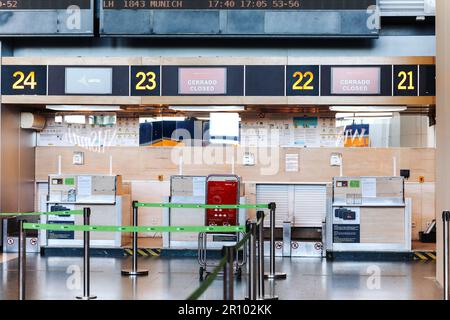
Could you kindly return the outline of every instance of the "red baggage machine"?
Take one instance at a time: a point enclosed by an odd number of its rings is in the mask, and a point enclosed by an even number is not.
[[[216,205],[232,205],[239,204],[240,190],[239,186],[240,184],[240,180],[238,176],[230,175],[211,175],[207,177],[206,184],[206,203]],[[238,225],[238,209],[206,209],[206,226],[231,226]]]

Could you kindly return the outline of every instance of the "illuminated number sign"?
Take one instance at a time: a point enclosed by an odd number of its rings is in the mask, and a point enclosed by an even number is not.
[[[131,66],[131,96],[160,96],[160,66]]]
[[[418,96],[418,65],[395,65],[394,68],[393,80],[394,86],[394,96]]]
[[[286,66],[286,94],[289,96],[318,96],[320,92],[320,83],[319,79],[320,75],[319,66]]]
[[[2,77],[2,84],[1,86],[3,95],[46,95],[47,93],[46,87],[47,71],[47,66],[3,66],[1,71]]]
[[[59,0],[55,1],[43,0],[0,0],[0,9],[15,10],[61,10],[66,9],[71,6],[77,6],[81,9],[91,9],[91,0]]]

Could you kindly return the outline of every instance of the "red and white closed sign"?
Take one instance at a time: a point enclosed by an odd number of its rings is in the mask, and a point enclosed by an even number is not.
[[[331,70],[331,94],[354,95],[373,95],[380,94],[380,75],[381,71],[379,67],[333,67]]]
[[[227,87],[226,84],[226,68],[179,68],[179,81],[178,92],[179,94],[206,95],[221,95],[226,94]]]

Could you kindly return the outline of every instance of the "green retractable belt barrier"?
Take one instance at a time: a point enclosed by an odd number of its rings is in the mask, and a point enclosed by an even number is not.
[[[251,204],[229,205],[223,205],[201,204],[187,204],[165,203],[144,203],[136,202],[134,207],[139,207],[162,208],[186,208],[195,209],[199,208],[208,209],[268,209],[270,205],[266,204]]]
[[[44,212],[32,212],[12,213],[0,213],[0,216],[31,216],[50,215],[83,215],[83,210],[68,210],[64,211]]]
[[[209,275],[206,279],[195,291],[191,293],[187,299],[188,300],[197,300],[209,287],[216,278],[220,272],[224,267],[227,261],[227,256],[225,255],[219,262],[217,266],[215,268]],[[236,251],[243,247],[245,244],[249,239],[251,235],[248,231],[243,238],[235,245],[235,249]],[[261,225],[262,219],[257,220],[257,225]]]
[[[216,232],[220,233],[237,232],[245,232],[245,226],[136,226],[138,227],[130,226],[107,226],[85,225],[76,225],[54,224],[24,223],[24,229],[31,230],[40,230],[63,231],[78,231],[101,232],[200,232],[211,233]]]

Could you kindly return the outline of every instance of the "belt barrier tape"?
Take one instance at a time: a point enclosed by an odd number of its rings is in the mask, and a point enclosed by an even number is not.
[[[211,233],[216,232],[220,233],[239,232],[245,232],[245,226],[135,226],[108,226],[86,225],[76,225],[54,224],[24,223],[23,228],[29,230],[39,230],[62,231],[77,231],[100,232],[166,232],[186,232]]]
[[[13,217],[24,216],[31,216],[50,215],[55,215],[59,216],[68,215],[83,215],[83,210],[66,210],[68,211],[64,211],[44,212],[33,212],[13,213],[0,213],[0,216],[9,216]]]
[[[209,287],[216,278],[220,272],[224,267],[227,261],[227,256],[225,255],[220,261],[216,267],[209,275],[202,284],[202,285],[195,290],[187,299],[188,300],[197,300]],[[243,238],[235,245],[235,250],[237,251],[242,247],[246,244],[245,243],[250,239],[251,233],[247,232]],[[257,225],[260,225],[262,223],[262,219],[257,220]]]
[[[165,203],[141,203],[137,202],[139,203],[135,203],[135,207],[139,207],[162,208],[183,208],[196,209],[200,208],[207,209],[268,209],[270,205],[266,204],[251,204],[229,205],[224,205],[202,204],[187,204]]]

